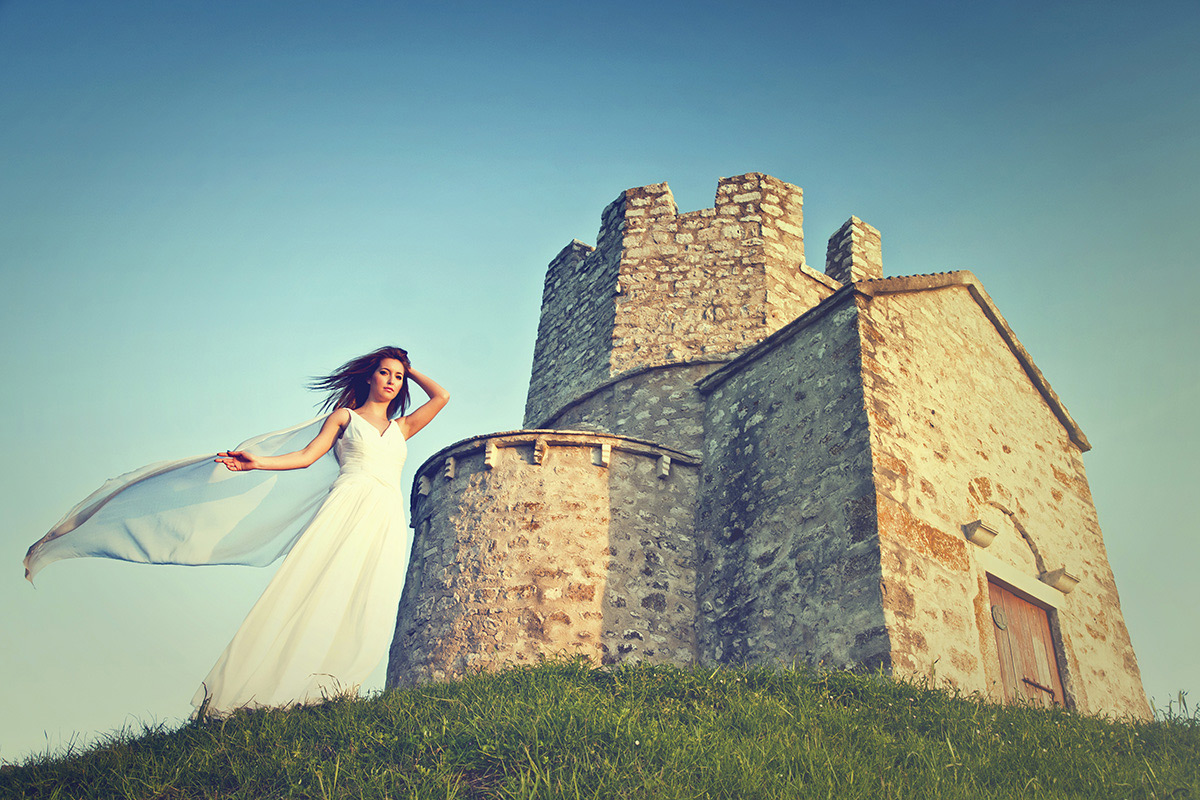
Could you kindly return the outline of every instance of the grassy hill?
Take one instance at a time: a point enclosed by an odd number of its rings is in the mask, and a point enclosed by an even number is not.
[[[92,750],[0,768],[0,797],[7,798],[583,798],[1139,798],[1200,798],[1200,716],[1184,712],[1152,723],[1103,720],[1055,710],[1000,706],[879,677],[820,670],[680,669],[645,666],[597,669],[578,661],[551,663],[353,700],[340,698],[315,707],[239,713],[228,720],[117,735]]]

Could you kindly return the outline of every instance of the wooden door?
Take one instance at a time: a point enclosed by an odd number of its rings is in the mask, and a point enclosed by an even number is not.
[[[989,580],[989,588],[992,616],[1006,699],[1011,702],[1026,702],[1045,706],[1064,703],[1064,697],[1046,610],[1024,599],[1002,585]]]

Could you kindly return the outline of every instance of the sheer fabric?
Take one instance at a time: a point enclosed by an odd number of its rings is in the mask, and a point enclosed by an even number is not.
[[[189,565],[226,564],[265,566],[288,552],[311,518],[337,475],[338,466],[331,451],[305,470],[232,472],[214,461],[215,453],[176,461],[156,463],[111,479],[71,510],[45,536],[30,548],[25,559],[26,578],[31,581],[42,568],[58,560],[89,556],[111,558],[134,562]],[[318,434],[325,416],[286,429],[253,438],[236,447],[260,455],[274,455],[302,449]]]

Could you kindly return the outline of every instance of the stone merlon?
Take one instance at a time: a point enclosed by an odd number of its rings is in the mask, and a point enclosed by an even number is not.
[[[826,274],[843,284],[848,283],[883,278],[880,232],[853,215],[828,241],[826,260]]]

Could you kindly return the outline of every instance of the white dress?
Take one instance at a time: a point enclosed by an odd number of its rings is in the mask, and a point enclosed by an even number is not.
[[[407,452],[405,437],[395,421],[382,433],[352,410],[350,420],[333,449],[341,468],[325,499],[191,701],[198,708],[207,700],[207,712],[219,715],[241,708],[310,703],[357,687],[368,677],[388,649],[412,546],[405,520],[401,473]]]

